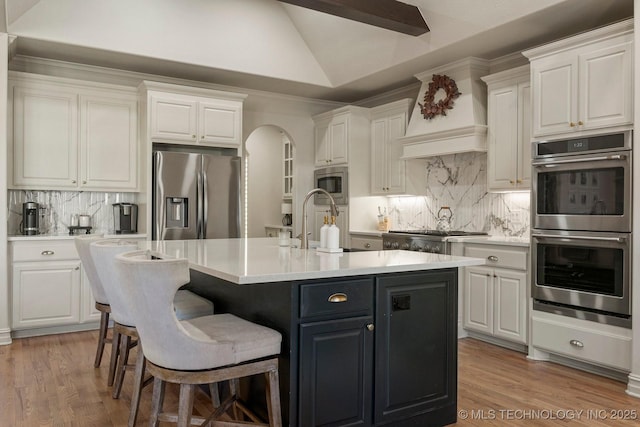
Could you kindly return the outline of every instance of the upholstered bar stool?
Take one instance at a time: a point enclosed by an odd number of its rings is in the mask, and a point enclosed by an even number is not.
[[[95,265],[91,256],[89,247],[92,242],[105,239],[101,234],[77,236],[74,240],[75,246],[81,261],[84,270],[89,281],[89,283],[95,302],[96,309],[101,313],[98,342],[94,364],[96,368],[100,366],[104,350],[105,344],[109,343],[112,344],[112,355],[114,351],[113,346],[113,339],[107,337],[109,321],[111,310],[110,304],[96,270]],[[116,365],[113,363],[109,367],[108,384],[110,387],[113,383]]]
[[[172,302],[177,289],[189,281],[188,261],[184,259],[156,259],[162,255],[144,251],[136,251],[116,256],[116,270],[119,274],[117,282],[123,286],[128,296],[127,300],[138,331],[147,362],[147,369],[155,377],[150,425],[157,426],[160,421],[177,421],[178,427],[187,427],[192,421],[204,426],[217,419],[236,403],[236,395],[230,396],[205,419],[192,416],[195,385],[229,380],[233,383],[238,378],[265,373],[267,380],[266,394],[270,426],[281,427],[281,417],[278,372],[278,356],[282,338],[280,333],[266,327],[252,323],[230,314],[211,315],[188,320],[178,320],[172,308]],[[180,384],[180,393],[178,415],[162,413],[165,382]],[[258,425],[264,425],[254,414],[249,415],[244,405],[239,407]],[[224,421],[225,426],[244,426],[252,424],[242,421],[234,422]]]
[[[123,383],[125,374],[127,370],[135,369],[129,424],[131,426],[135,425],[139,404],[140,393],[144,385],[145,359],[142,351],[139,347],[135,366],[128,363],[130,349],[138,344],[138,333],[127,303],[128,296],[123,293],[114,270],[115,256],[120,253],[136,250],[137,244],[125,240],[111,239],[103,239],[92,242],[90,246],[90,253],[100,280],[105,284],[104,289],[111,303],[114,331],[113,337],[115,346],[111,356],[117,358],[117,369],[115,383],[112,393],[112,398],[119,398]],[[172,303],[172,309],[182,318],[189,318],[213,314],[213,303],[187,290],[181,290],[176,293],[176,299]],[[217,393],[212,397],[217,399]]]

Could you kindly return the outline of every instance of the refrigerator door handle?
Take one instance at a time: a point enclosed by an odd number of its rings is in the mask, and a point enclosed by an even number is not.
[[[206,193],[203,192],[203,184],[202,173],[200,170],[197,174],[197,181],[196,192],[197,190],[196,199],[197,210],[196,221],[196,238],[202,238],[204,234],[203,233],[203,214],[203,202]]]
[[[203,210],[201,218],[202,224],[202,230],[201,239],[207,239],[207,230],[208,220],[207,222],[209,208],[208,210],[208,178],[205,167],[203,170],[203,178],[201,182],[203,182],[203,194],[202,192]]]

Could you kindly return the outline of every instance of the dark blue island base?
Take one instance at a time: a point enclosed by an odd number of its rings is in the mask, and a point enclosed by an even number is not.
[[[279,331],[283,337],[280,361],[280,387],[284,425],[303,427],[328,426],[441,426],[457,422],[457,268],[445,269],[336,278],[240,285],[192,270],[188,289],[214,301],[216,314],[228,312]],[[265,407],[262,378],[254,378],[248,386],[247,401],[258,410]]]

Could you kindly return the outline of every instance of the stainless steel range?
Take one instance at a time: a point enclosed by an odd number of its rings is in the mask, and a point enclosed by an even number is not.
[[[426,230],[394,230],[382,235],[383,243],[383,249],[388,250],[396,249],[434,253],[451,254],[450,244],[448,241],[448,237],[461,236],[486,235],[489,233],[483,232],[455,231],[446,232],[435,230]]]

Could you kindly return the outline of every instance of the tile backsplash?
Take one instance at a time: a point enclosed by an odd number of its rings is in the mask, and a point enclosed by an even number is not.
[[[72,215],[77,214],[88,214],[91,218],[92,233],[108,233],[113,232],[114,224],[112,204],[122,202],[134,202],[135,195],[130,193],[85,192],[8,190],[8,235],[21,235],[22,209],[22,204],[27,201],[39,202],[40,206],[40,226],[41,234],[62,235],[67,235]]]
[[[463,153],[425,159],[423,196],[401,197],[392,197],[387,201],[394,229],[417,229],[421,228],[436,229],[439,209],[443,206],[449,206],[453,213],[451,226],[454,230],[477,231],[485,231],[492,235],[509,236],[528,236],[530,224],[530,192],[510,193],[488,193],[487,188],[487,168],[486,153]]]

